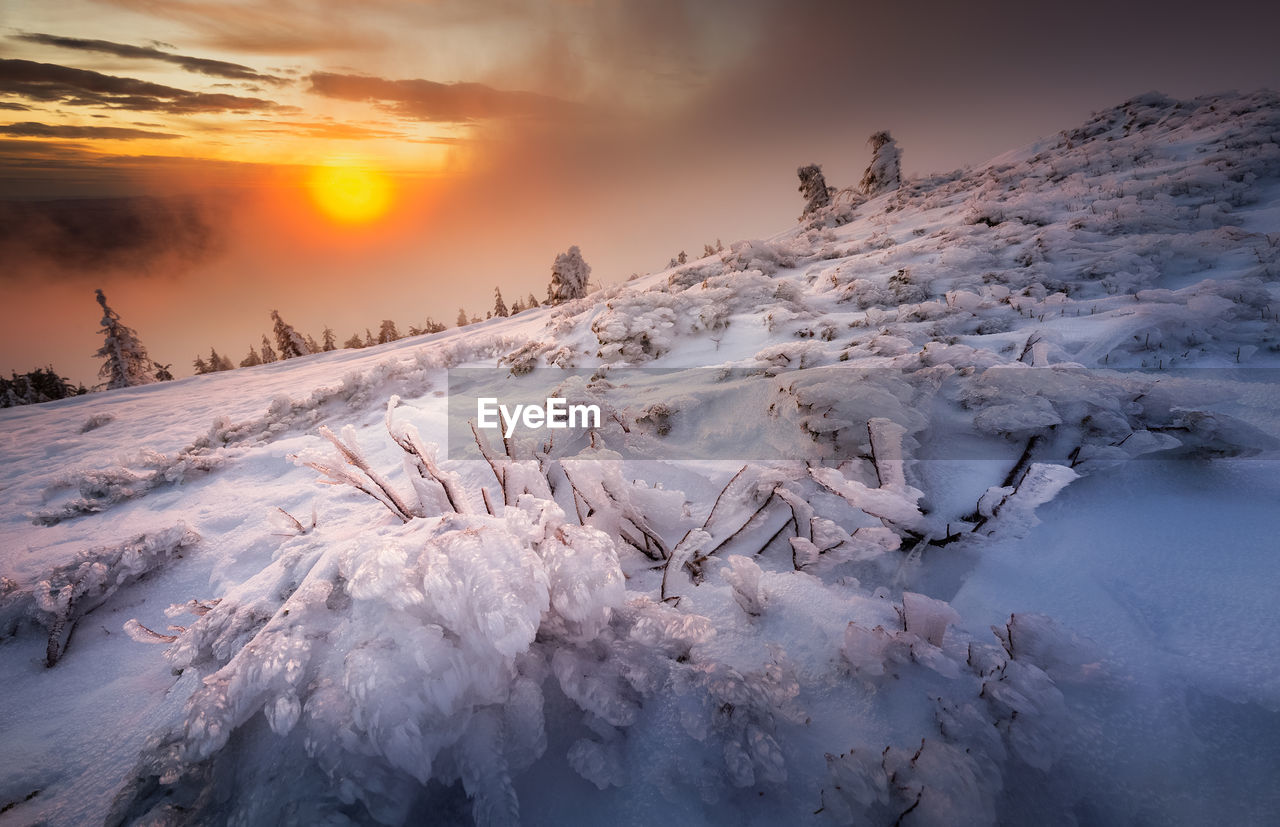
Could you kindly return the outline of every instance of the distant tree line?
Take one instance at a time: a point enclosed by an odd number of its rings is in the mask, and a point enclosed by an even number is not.
[[[94,355],[104,360],[99,372],[102,382],[91,390],[124,388],[172,380],[171,364],[161,364],[151,359],[135,330],[123,324],[119,314],[110,307],[102,290],[95,293],[103,313],[100,332],[105,341]],[[530,309],[578,299],[586,295],[591,268],[583,259],[579,247],[574,246],[554,259],[546,302],[539,302],[533,294],[507,305],[498,286],[494,291],[494,304],[484,318],[508,317]],[[271,310],[272,334],[262,336],[260,344],[250,345],[246,356],[238,362],[239,367],[249,367],[338,349],[336,333],[326,325],[318,342],[312,335],[301,333],[282,318],[278,310]],[[20,375],[14,372],[11,379],[0,378],[0,407],[37,403],[90,392],[83,385],[75,386],[49,366]],[[383,320],[376,335],[367,327],[362,335],[358,331],[341,344],[345,349],[362,348],[395,341],[405,337],[443,332],[447,327],[429,318],[421,325],[411,325],[403,335],[393,320]],[[230,358],[211,347],[207,355],[198,355],[192,362],[196,375],[231,370],[238,366]],[[461,307],[456,321],[459,327],[483,321],[478,315],[470,315]]]

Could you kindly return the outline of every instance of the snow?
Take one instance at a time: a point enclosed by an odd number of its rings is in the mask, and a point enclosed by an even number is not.
[[[842,190],[792,228],[562,303],[427,336],[0,411],[0,693],[0,824],[135,822],[588,824],[609,821],[705,824],[1266,822],[1275,809],[1280,690],[1273,530],[1279,453],[1280,98],[1260,92],[1180,102],[1149,94],[981,167],[912,180],[867,199]],[[474,437],[452,392],[491,386],[599,403],[602,427],[569,439]]]

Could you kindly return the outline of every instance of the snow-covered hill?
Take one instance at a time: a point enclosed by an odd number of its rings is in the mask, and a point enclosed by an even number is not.
[[[1280,494],[1280,96],[1263,92],[1180,102],[1149,94],[982,167],[913,181],[870,199],[848,189],[793,229],[560,305],[426,337],[1,412],[0,824],[166,823],[891,824],[1266,822],[1280,805],[1280,649],[1273,586],[1280,578],[1273,524]],[[547,389],[605,412],[596,431],[473,436],[460,381],[529,401]]]

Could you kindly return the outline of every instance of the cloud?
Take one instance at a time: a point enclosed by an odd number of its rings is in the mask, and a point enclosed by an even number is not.
[[[276,0],[268,4],[255,0],[161,0],[99,0],[100,4],[128,10],[149,17],[172,21],[187,28],[201,43],[218,49],[250,53],[280,55],[299,55],[351,50],[376,50],[384,47],[393,38],[370,23],[370,8],[343,0]],[[375,8],[384,3],[372,3]]]
[[[145,139],[178,139],[180,135],[133,128],[62,125],[52,125],[34,122],[20,122],[0,125],[0,134],[21,137],[124,140]]]
[[[43,45],[112,55],[125,58],[161,61],[176,65],[187,71],[214,77],[279,84],[288,83],[286,79],[260,73],[249,67],[229,62],[183,55],[162,51],[158,48],[141,47],[100,40],[67,37],[38,33],[23,33],[13,37],[18,40]]]
[[[373,102],[402,117],[424,121],[461,123],[495,119],[558,118],[581,112],[582,106],[557,98],[530,92],[501,90],[479,83],[443,83],[422,79],[394,80],[372,76],[317,72],[310,75],[310,92],[327,97],[350,101]]]
[[[280,121],[267,123],[257,128],[251,128],[251,131],[266,134],[280,134],[328,139],[360,140],[367,139],[406,138],[405,133],[394,130],[346,123],[330,122],[296,122]]]
[[[191,199],[139,197],[20,202],[0,202],[0,257],[10,264],[0,276],[0,283],[13,283],[54,273],[64,279],[96,278],[109,271],[127,271],[132,274],[176,274],[218,252],[222,244],[201,203]]]
[[[143,111],[156,111],[177,114],[229,111],[241,112],[279,109],[278,104],[265,99],[218,93],[198,93],[131,78],[108,75],[88,70],[18,59],[0,59],[0,93],[45,102],[57,101],[74,106],[96,106]]]

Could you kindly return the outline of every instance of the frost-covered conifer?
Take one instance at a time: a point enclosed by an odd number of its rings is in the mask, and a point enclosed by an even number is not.
[[[364,347],[370,347],[376,345],[377,343],[370,329],[366,327],[366,331],[363,344]]]
[[[325,325],[322,335],[322,349],[325,353],[337,349],[336,340],[336,336],[333,330],[329,327]]]
[[[377,340],[378,344],[383,344],[395,341],[402,338],[393,320],[382,320]]]
[[[439,323],[429,317],[421,327],[415,326],[411,326],[408,335],[414,336],[418,335],[439,333],[447,329],[446,325]]]
[[[536,298],[531,292],[527,297],[524,305],[525,309],[532,309],[541,306],[540,302]]]
[[[262,360],[258,352],[251,346],[250,346],[248,354],[240,363],[240,367],[252,367],[262,364]]]
[[[104,381],[100,387],[111,389],[154,383],[156,379],[156,365],[149,357],[145,348],[137,337],[137,332],[121,323],[119,315],[108,306],[102,290],[98,289],[96,293],[97,300],[103,309],[102,329],[98,331],[105,336],[104,344],[94,355],[106,359],[98,374]]]
[[[548,304],[558,304],[585,296],[591,268],[583,259],[579,247],[574,244],[567,252],[558,255],[553,264],[551,281],[548,287]]]
[[[897,189],[900,184],[900,165],[901,151],[894,140],[886,130],[872,135],[868,140],[873,150],[872,160],[860,182],[860,187],[865,194],[873,196],[886,191]]]
[[[210,355],[207,364],[208,372],[215,372],[235,369],[233,363],[226,357],[218,353],[215,348],[211,348]]]
[[[11,380],[0,377],[0,407],[11,407],[19,405],[32,404],[79,395],[87,393],[87,389],[82,386],[73,386],[68,379],[62,377],[50,366],[42,369],[37,369],[20,375],[13,371]]]
[[[504,301],[499,287],[495,287],[495,305],[493,310],[493,314],[500,317],[506,317],[510,315],[510,311]]]
[[[810,164],[797,169],[797,173],[800,181],[799,190],[806,200],[806,205],[801,218],[830,205],[830,192],[821,169],[817,164]]]
[[[287,359],[299,356],[309,355],[312,351],[304,337],[298,334],[296,330],[282,319],[277,311],[273,309],[271,316],[274,322],[274,332],[277,348],[282,359]]]
[[[464,308],[460,308],[455,322],[457,327],[462,327],[467,326],[470,322]]]
[[[197,356],[193,363],[193,367],[196,375],[202,375],[210,372],[210,367],[203,357]]]
[[[358,349],[363,347],[364,343],[357,331],[343,343],[343,347],[347,349]]]
[[[274,349],[271,345],[266,335],[263,334],[260,350],[261,362],[265,364],[277,361],[279,357]]]

